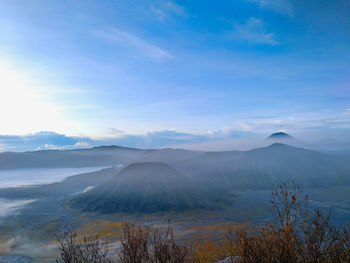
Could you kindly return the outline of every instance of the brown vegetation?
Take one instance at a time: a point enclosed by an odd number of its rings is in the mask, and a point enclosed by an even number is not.
[[[120,248],[118,254],[119,261],[108,256],[107,244],[100,241],[98,237],[86,238],[80,243],[77,239],[77,235],[75,234],[58,239],[59,245],[60,255],[56,262],[61,263],[109,263],[113,262],[128,263],[183,263],[189,254],[189,246],[184,245],[175,239],[172,228],[169,225],[165,232],[145,226],[136,226],[132,224],[125,223],[122,230],[123,234],[120,243]]]
[[[239,257],[239,262],[246,263],[260,262],[273,263],[285,262],[286,263],[321,263],[350,262],[350,242],[348,230],[331,226],[329,222],[330,216],[323,216],[319,210],[315,210],[313,214],[309,214],[306,205],[307,198],[302,201],[297,198],[301,192],[300,190],[289,191],[288,186],[281,186],[279,190],[273,192],[274,199],[272,203],[276,217],[274,222],[260,226],[252,226],[246,225],[242,227],[236,227],[232,233],[233,245],[233,250]]]
[[[59,248],[60,253],[59,258],[55,261],[58,263],[110,263],[113,261],[107,257],[108,252],[107,243],[104,244],[100,241],[98,236],[84,238],[82,242],[78,242],[77,237],[75,233],[69,236],[65,236],[62,238],[58,238]]]
[[[119,253],[120,262],[123,263],[181,263],[185,262],[185,259],[189,252],[188,248],[177,241],[174,236],[172,228],[169,225],[167,229],[164,233],[157,229],[152,229],[149,227],[138,227],[132,224],[126,223],[123,228],[123,236],[121,240],[121,249]]]
[[[166,231],[162,231],[148,227],[142,227],[127,223],[123,227],[118,256],[121,263],[180,263],[185,262],[208,263],[215,262],[221,259],[225,259],[229,262],[254,263],[334,263],[350,263],[350,238],[348,230],[330,225],[330,214],[324,217],[318,209],[310,213],[307,207],[307,197],[300,199],[301,189],[295,189],[291,190],[285,185],[272,193],[273,197],[272,205],[275,217],[272,222],[261,225],[230,226],[226,238],[221,242],[215,242],[207,238],[200,238],[192,242],[192,246],[186,245],[176,240],[172,228],[168,227]],[[58,263],[103,262],[113,262],[108,256],[107,246],[99,241],[98,237],[84,239],[82,242],[77,242],[76,234],[59,240],[60,257],[57,261]]]

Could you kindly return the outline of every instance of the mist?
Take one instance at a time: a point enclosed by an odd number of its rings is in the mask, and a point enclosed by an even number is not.
[[[25,186],[30,185],[47,184],[64,180],[66,178],[73,175],[91,172],[97,171],[107,167],[83,167],[81,168],[38,168],[26,169],[4,170],[0,171],[0,188],[13,187]]]
[[[350,155],[350,141],[342,139],[332,139],[320,137],[312,138],[301,136],[295,136],[293,140],[268,140],[265,138],[260,138],[256,139],[250,138],[241,138],[226,140],[214,141],[198,143],[193,143],[174,145],[169,146],[170,148],[191,150],[202,151],[229,151],[236,150],[245,151],[250,150],[261,147],[266,147],[274,143],[282,143],[297,147],[321,151],[323,152],[330,153],[345,155]]]
[[[28,200],[14,200],[4,199],[0,199],[0,218],[2,218],[19,214],[21,209],[27,205],[37,200],[34,199]]]

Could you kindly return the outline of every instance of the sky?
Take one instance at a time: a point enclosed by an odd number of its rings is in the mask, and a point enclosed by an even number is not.
[[[276,131],[284,131],[300,137],[324,139],[333,138],[350,139],[350,0],[216,0],[147,0],[84,0],[1,0],[0,5],[0,150],[24,150],[61,147],[85,147],[107,143],[114,143],[134,147],[160,147],[182,143],[196,143],[227,140],[235,138],[263,138]]]

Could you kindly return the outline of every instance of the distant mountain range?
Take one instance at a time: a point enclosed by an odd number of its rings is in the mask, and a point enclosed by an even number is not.
[[[145,150],[115,146],[102,146],[88,149],[68,150],[46,150],[23,152],[6,152],[0,153],[0,170],[27,168],[60,168],[83,167],[106,166],[116,166],[122,163],[126,163],[134,159],[143,154]]]
[[[63,167],[108,166],[119,168],[92,173],[87,178],[85,175],[75,176],[60,183],[28,189],[20,190],[22,196],[29,192],[38,194],[61,193],[77,193],[80,188],[90,186],[96,187],[73,198],[68,204],[74,208],[94,212],[104,213],[127,212],[145,212],[174,211],[194,209],[210,209],[223,206],[230,202],[230,192],[236,190],[270,190],[285,182],[292,182],[304,188],[312,188],[350,185],[350,157],[333,155],[274,142],[271,146],[244,151],[206,152],[175,149],[156,149],[144,150],[114,146],[102,147],[80,150],[69,150],[63,151],[55,150],[19,153],[0,153],[0,169]]]
[[[315,187],[337,185],[345,183],[350,184],[350,165],[349,158],[326,154],[315,151],[294,147],[279,143],[275,143],[268,147],[254,149],[249,151],[215,152],[208,152],[198,157],[184,162],[178,165],[179,170],[195,179],[206,182],[211,186],[215,185],[229,189],[266,189],[270,190],[282,183],[289,181],[297,184],[303,187]]]
[[[198,208],[210,208],[217,202],[222,202],[226,192],[225,198],[229,198],[229,192],[233,190],[270,190],[286,182],[292,182],[305,188],[326,187],[341,185],[350,185],[350,163],[348,158],[326,154],[315,151],[298,148],[279,143],[275,143],[268,147],[260,148],[249,151],[208,152],[193,152],[169,149],[146,151],[137,160],[145,160],[149,162],[132,164],[126,168],[109,181],[91,191],[77,197],[71,201],[71,205],[82,210],[106,213],[117,212],[127,212],[179,210]],[[155,163],[154,160],[161,160],[165,163]]]

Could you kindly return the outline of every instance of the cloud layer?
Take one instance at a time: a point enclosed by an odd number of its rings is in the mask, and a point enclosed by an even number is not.
[[[210,132],[197,134],[179,132],[172,130],[155,131],[144,134],[126,134],[120,131],[116,131],[112,129],[109,134],[108,137],[95,139],[87,137],[71,137],[53,132],[40,132],[35,134],[23,136],[8,136],[4,135],[0,136],[0,145],[2,145],[1,151],[29,151],[36,150],[59,149],[70,149],[85,148],[104,145],[115,145],[127,147],[144,148],[159,148],[184,144],[208,142],[213,141],[218,141],[241,138],[252,138],[255,133],[230,130]]]

